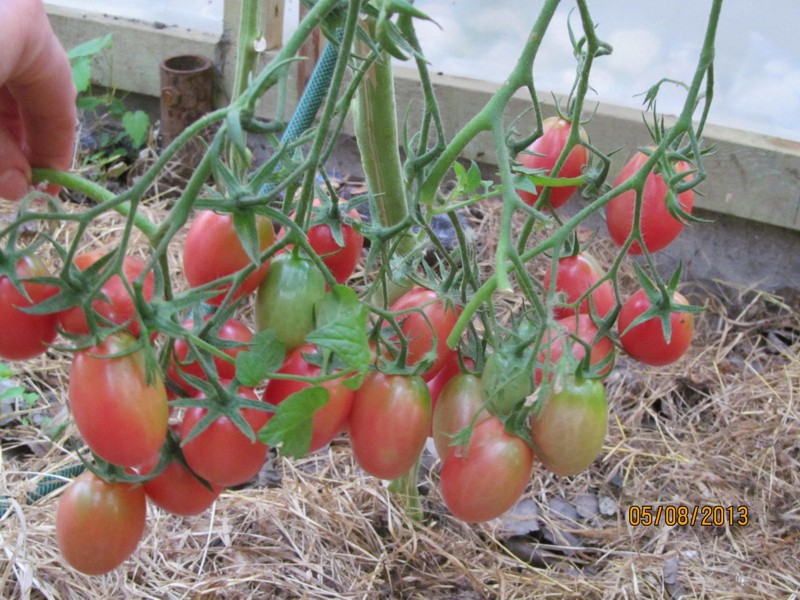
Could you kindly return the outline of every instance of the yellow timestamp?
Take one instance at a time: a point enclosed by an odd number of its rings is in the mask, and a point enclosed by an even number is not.
[[[702,527],[747,526],[750,522],[749,510],[747,506],[741,505],[736,506],[712,505],[696,505],[669,504],[665,505],[631,505],[628,510],[628,523],[632,526],[692,526],[698,525]]]

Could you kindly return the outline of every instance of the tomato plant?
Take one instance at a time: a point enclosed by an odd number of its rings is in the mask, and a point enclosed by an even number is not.
[[[149,479],[142,484],[148,500],[160,508],[172,514],[184,516],[191,516],[200,514],[209,508],[219,496],[223,489],[221,485],[211,484],[207,487],[182,463],[177,458],[169,462],[159,474]],[[139,468],[140,475],[148,475],[158,463],[158,457]]]
[[[113,570],[125,561],[135,550],[143,535],[146,522],[146,500],[143,486],[127,483],[109,483],[87,470],[68,485],[59,499],[55,524],[58,548],[67,563],[75,569],[87,575],[99,575]]]
[[[538,138],[523,152],[518,155],[517,159],[523,168],[533,170],[542,170],[544,175],[553,176],[552,171],[561,153],[565,147],[570,133],[571,123],[557,115],[542,120],[542,135]],[[588,150],[580,145],[576,145],[569,153],[566,160],[558,172],[557,177],[564,178],[578,178],[588,163]],[[557,208],[566,203],[579,187],[576,186],[551,187],[549,201],[551,208]],[[538,188],[536,193],[518,189],[519,196],[528,204],[532,206],[537,202],[543,190]],[[580,127],[580,137],[585,140],[587,135]]]
[[[411,366],[428,357],[433,351],[434,357],[430,365],[421,375],[426,380],[430,380],[444,365],[450,352],[446,342],[460,313],[460,309],[449,304],[434,291],[417,286],[403,295],[392,305],[391,310],[396,313],[408,311],[396,317],[407,343],[406,363]]]
[[[531,478],[534,458],[533,451],[522,439],[506,431],[502,422],[495,417],[489,417],[475,427],[466,448],[455,446],[450,447],[442,462],[441,473],[441,491],[444,502],[455,517],[467,522],[483,522],[500,516],[513,506],[524,491]]]
[[[195,473],[210,483],[225,487],[235,486],[247,482],[255,476],[264,464],[269,449],[267,445],[256,439],[251,440],[229,417],[222,414],[218,416],[201,432],[187,441],[186,439],[197,425],[206,415],[209,409],[197,406],[187,409],[177,428],[178,435],[183,440],[181,448],[186,462]],[[256,434],[266,424],[271,413],[254,408],[244,407],[238,411]],[[249,388],[239,388],[239,396],[253,400],[259,399],[255,391]]]
[[[325,294],[325,279],[318,267],[309,259],[292,252],[281,254],[275,258],[268,274],[258,289],[255,304],[255,314],[256,326],[259,331],[272,330],[289,351],[302,345],[307,334],[313,330],[315,305]]]
[[[128,334],[121,332],[109,336],[99,345],[76,352],[73,357],[69,383],[69,403],[76,426],[90,449],[101,458],[116,465],[134,467],[143,464],[159,452],[167,436],[168,407],[165,387],[158,373],[154,371],[147,378],[143,348],[136,348],[137,341]]]
[[[431,427],[431,410],[430,395],[423,379],[417,376],[389,375],[372,371],[355,394],[350,420],[350,438],[352,451],[359,465],[369,474],[382,479],[395,479],[410,470],[421,453]]]
[[[454,436],[466,428],[489,417],[490,413],[486,409],[486,402],[481,379],[473,375],[467,374],[457,374],[444,386],[433,412],[432,433],[436,449],[440,457],[445,457],[450,447],[454,442]]]
[[[221,278],[233,275],[250,265],[252,261],[245,249],[234,226],[234,217],[230,214],[224,214],[209,210],[198,212],[188,231],[183,249],[183,263],[185,276],[190,285],[194,287],[209,283]],[[234,300],[247,295],[254,291],[265,277],[269,268],[269,261],[264,261],[249,275],[240,284],[234,294]],[[258,243],[258,248],[263,252],[274,243],[274,230],[270,220],[256,215],[255,220]],[[223,284],[219,286],[224,292],[206,301],[211,304],[220,305],[231,284]]]
[[[594,461],[601,449],[607,431],[607,404],[604,386],[600,381],[587,379],[579,380],[570,375],[555,381],[542,406],[536,408],[531,421],[531,437],[533,441],[535,455],[548,470],[560,476],[574,475],[584,470]]]
[[[537,386],[543,381],[545,369],[548,373],[548,379],[553,377],[554,372],[558,370],[558,365],[562,358],[565,342],[573,341],[570,347],[571,356],[576,364],[583,360],[589,347],[589,365],[594,366],[606,361],[599,374],[607,375],[613,367],[614,347],[612,340],[606,335],[598,337],[599,331],[588,314],[578,314],[560,319],[546,332],[542,342],[542,349],[537,357],[537,364],[534,370],[534,381]]]
[[[187,360],[189,353],[188,343],[183,339],[176,339],[174,343],[172,360],[166,371],[167,377],[187,395],[191,396],[198,392],[181,374],[187,374],[205,380],[206,375],[198,360]],[[224,348],[224,352],[234,360],[237,354],[246,348],[253,335],[248,326],[235,319],[228,319],[219,328],[215,335],[219,340],[236,343],[235,345]],[[235,363],[227,361],[220,357],[214,355],[213,360],[218,378],[225,380],[232,380],[236,374]],[[188,331],[193,328],[193,321],[189,320],[182,324]]]
[[[644,289],[640,289],[630,296],[621,307],[617,325],[620,336],[620,342],[625,352],[637,360],[648,365],[659,366],[669,364],[679,359],[690,346],[694,329],[694,318],[692,313],[677,310],[669,315],[670,337],[666,339],[661,317],[655,316],[633,325],[637,319],[652,307],[652,303]],[[677,306],[689,304],[686,298],[678,292],[673,292],[672,300]]]
[[[610,280],[604,281],[587,296],[588,291],[603,278],[605,274],[592,256],[584,252],[573,256],[560,258],[557,262],[554,290],[563,294],[566,298],[554,306],[553,311],[555,318],[559,319],[575,314],[575,305],[580,298],[584,298],[578,306],[578,312],[597,315],[603,318],[614,308],[616,301],[613,286]],[[544,289],[549,289],[551,282],[551,272],[548,268],[543,281]]]
[[[55,295],[58,291],[57,287],[23,280],[28,278],[43,277],[49,275],[41,260],[35,256],[26,256],[19,259],[16,265],[16,274],[22,281],[23,295],[14,285],[9,277],[4,275],[0,276],[0,357],[7,360],[21,360],[31,358],[42,354],[57,336],[57,325],[58,319],[56,314],[30,314],[20,309],[31,307]]]
[[[668,199],[668,188],[662,173],[652,172],[647,175],[642,193],[640,221],[640,229],[643,242],[649,252],[655,252],[668,246],[680,233],[684,226],[684,219],[672,213],[678,207],[683,213],[691,214],[694,203],[694,191],[690,189],[678,194],[676,205],[671,208]],[[606,207],[606,220],[609,233],[616,244],[622,246],[633,232],[636,200],[636,190],[628,190],[613,198]],[[621,170],[614,184],[615,188],[630,179],[644,164],[650,157],[642,152],[637,152]],[[686,161],[676,161],[673,166],[678,174],[689,172],[692,168]],[[642,248],[638,240],[632,242],[628,252],[640,255]],[[689,174],[685,176],[690,182],[693,176]]]
[[[327,390],[329,395],[327,403],[314,413],[312,426],[313,430],[309,453],[317,450],[325,445],[346,428],[353,401],[354,392],[345,385],[342,377],[318,384]],[[321,368],[306,359],[305,355],[312,355],[317,351],[314,345],[306,344],[289,353],[278,373],[312,378],[321,376]],[[275,406],[292,394],[312,385],[308,382],[290,379],[280,379],[274,378],[269,381],[264,393],[264,400]]]
[[[122,266],[124,280],[117,274],[112,275],[100,290],[101,296],[92,302],[92,308],[100,317],[98,325],[105,326],[104,319],[115,325],[125,325],[128,331],[137,338],[140,333],[140,325],[136,318],[136,306],[128,288],[146,269],[145,261],[133,256],[124,256]],[[59,313],[59,322],[64,331],[73,335],[84,335],[89,333],[89,327],[83,307],[75,306]],[[74,265],[81,270],[85,270],[96,263],[106,255],[105,251],[95,250],[75,256]],[[154,274],[148,271],[143,280],[142,295],[146,301],[152,300],[154,291]]]

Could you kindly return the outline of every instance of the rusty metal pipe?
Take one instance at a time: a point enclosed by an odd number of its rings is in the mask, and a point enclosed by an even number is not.
[[[160,66],[161,102],[161,133],[162,145],[166,146],[171,142],[188,126],[213,109],[213,62],[207,58],[199,55],[181,55],[165,59]],[[198,143],[189,143],[176,159],[185,167],[192,168],[197,165],[202,154],[202,145],[199,140],[192,140]]]

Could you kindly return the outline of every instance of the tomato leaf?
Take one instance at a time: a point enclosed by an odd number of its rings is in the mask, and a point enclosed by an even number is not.
[[[91,57],[97,54],[110,45],[112,40],[112,34],[110,33],[102,37],[94,38],[75,46],[68,51],[67,55],[70,60],[72,60],[84,57]]]
[[[122,124],[126,133],[131,140],[135,148],[139,148],[144,144],[147,139],[147,135],[149,130],[150,122],[148,114],[141,110],[134,111],[128,111],[122,117]]]
[[[337,285],[317,304],[317,328],[306,336],[306,340],[325,350],[333,352],[347,367],[359,372],[368,370],[371,357],[367,331],[368,309],[359,300],[355,292],[347,286]]]
[[[303,389],[289,396],[277,405],[274,415],[269,421],[258,433],[259,440],[272,447],[279,447],[283,455],[291,457],[301,457],[307,453],[310,446],[313,432],[312,423],[314,412],[326,404],[329,398],[329,391],[320,385]]]
[[[236,356],[236,379],[247,387],[254,387],[262,383],[270,374],[278,371],[283,363],[285,356],[285,347],[272,330],[266,330],[258,333],[253,337],[250,349],[239,352]]]
[[[88,57],[80,57],[71,64],[72,76],[73,82],[77,91],[80,93],[86,92],[88,90],[91,83],[91,65],[92,59]]]

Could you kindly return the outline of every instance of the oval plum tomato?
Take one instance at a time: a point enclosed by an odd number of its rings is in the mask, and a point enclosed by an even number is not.
[[[87,575],[98,575],[109,572],[124,562],[135,550],[143,536],[146,520],[146,498],[143,486],[126,483],[109,483],[87,470],[70,483],[59,498],[55,522],[57,545],[67,563],[75,569]]]
[[[314,328],[314,315],[315,305],[325,294],[325,279],[318,267],[309,259],[291,252],[276,256],[267,276],[258,288],[254,305],[256,326],[259,331],[270,329],[286,347],[290,351],[302,345],[306,335]]]
[[[423,379],[417,376],[389,375],[373,371],[365,379],[361,387],[356,391],[350,418],[351,449],[358,464],[370,475],[383,479],[396,479],[411,469],[424,447],[431,425],[430,395]]]
[[[183,455],[190,468],[198,475],[210,483],[226,487],[234,486],[247,482],[255,476],[264,464],[269,447],[258,440],[253,441],[240,430],[228,417],[221,415],[210,423],[208,427],[192,439],[182,444]],[[207,408],[193,407],[187,410],[176,430],[183,441],[207,413]],[[241,408],[240,413],[256,434],[269,420],[271,413],[253,408]],[[259,398],[251,388],[241,388],[238,393],[243,397],[255,400]]]
[[[445,504],[455,517],[466,522],[483,522],[500,516],[512,507],[523,493],[532,475],[534,454],[530,447],[520,438],[506,431],[502,422],[497,418],[492,416],[479,423],[474,429],[466,448],[454,446],[450,447],[443,461],[441,471],[441,492]]]
[[[57,287],[43,284],[23,281],[27,278],[41,277],[49,275],[41,260],[34,256],[26,256],[19,259],[16,265],[16,273],[22,281],[22,286],[28,297],[19,292],[7,276],[0,276],[0,358],[8,360],[22,360],[37,356],[45,352],[49,344],[56,340],[58,317],[56,313],[48,314],[30,314],[19,309],[31,307],[55,295],[59,291]]]
[[[630,356],[645,364],[656,366],[669,364],[679,359],[690,346],[694,329],[694,318],[691,312],[673,312],[670,316],[671,332],[669,343],[665,340],[661,319],[655,316],[640,323],[632,328],[629,327],[634,320],[650,308],[652,304],[644,290],[640,289],[627,299],[621,308],[617,324],[622,347]],[[688,305],[686,298],[678,292],[674,292],[673,300],[676,304]]]
[[[169,462],[159,474],[143,483],[143,487],[148,500],[168,513],[184,516],[191,516],[200,514],[209,508],[219,496],[223,489],[220,485],[210,484],[210,489],[203,484],[186,466],[176,459]],[[143,466],[139,470],[141,475],[148,475],[158,462],[158,456],[148,464]]]
[[[446,385],[452,378],[461,373],[461,366],[458,352],[452,349],[448,354],[443,366],[431,379],[427,380],[427,386],[431,396],[432,410],[434,410],[439,397],[442,391]],[[467,357],[462,357],[461,359],[467,369],[474,369],[475,365],[474,361]]]
[[[326,223],[317,223],[309,228],[307,234],[309,244],[330,270],[338,283],[342,284],[347,281],[354,271],[362,252],[364,241],[363,236],[343,219],[340,225],[342,244],[337,243],[330,225]],[[349,211],[349,221],[362,221],[359,212],[354,208]],[[314,205],[319,206],[320,202],[315,200]]]
[[[334,379],[318,384],[329,391],[329,401],[314,413],[312,423],[313,432],[309,452],[315,451],[329,443],[335,436],[346,428],[353,401],[354,391],[345,386],[343,379]],[[289,353],[278,373],[306,377],[318,377],[321,373],[320,367],[308,362],[304,355],[313,355],[316,351],[316,346],[307,343]],[[264,394],[264,400],[276,406],[292,394],[311,386],[309,382],[287,379],[271,379],[267,385]]]
[[[477,424],[491,415],[485,408],[486,402],[481,379],[471,374],[458,374],[447,383],[442,391],[433,413],[432,429],[435,446],[440,457],[444,457],[447,453],[455,435],[473,423],[473,418]]]
[[[586,469],[595,459],[601,450],[607,428],[607,404],[604,386],[600,381],[587,379],[579,381],[570,375],[557,381],[540,410],[534,413],[531,423],[531,435],[536,456],[548,470],[560,476],[574,475]]]
[[[135,304],[120,276],[115,274],[102,286],[100,292],[105,298],[98,298],[92,302],[93,309],[103,318],[117,325],[126,325],[126,329],[135,337],[139,336],[141,329],[136,317]],[[84,335],[89,333],[89,328],[84,310],[80,307],[76,306],[59,313],[59,321],[65,332],[74,335]],[[145,261],[133,256],[124,256],[122,266],[122,272],[126,281],[129,285],[140,276],[146,267]],[[73,263],[79,270],[85,270],[107,254],[99,249],[76,256]],[[152,300],[154,289],[154,276],[151,270],[145,275],[142,291],[144,298],[148,301]],[[104,326],[103,320],[99,319],[99,325]]]
[[[188,396],[194,395],[198,391],[180,374],[184,373],[205,380],[206,376],[198,360],[186,360],[189,353],[189,347],[186,341],[182,339],[176,339],[174,343],[172,361],[166,371],[166,376]],[[237,343],[222,350],[234,360],[238,353],[246,349],[253,336],[252,332],[246,325],[235,319],[229,319],[221,325],[214,335],[222,341]],[[235,362],[229,362],[214,355],[213,360],[218,378],[224,380],[231,380],[236,376]],[[190,331],[193,327],[193,322],[190,320],[183,323],[184,327]]]
[[[549,378],[553,377],[557,365],[562,358],[564,341],[572,338],[571,353],[576,363],[582,361],[586,354],[586,345],[590,348],[589,365],[596,365],[610,357],[608,364],[603,367],[601,375],[605,376],[610,372],[613,366],[613,358],[614,344],[608,336],[597,337],[599,331],[588,314],[578,314],[558,320],[553,327],[546,332],[542,342],[542,349],[539,353],[534,371],[534,381],[537,386],[543,381],[545,365],[547,367]]]
[[[116,465],[134,467],[144,463],[159,453],[167,434],[168,407],[165,387],[158,372],[150,373],[151,381],[147,381],[144,350],[140,348],[129,352],[137,341],[127,333],[121,332],[109,336],[101,344],[74,353],[69,383],[69,403],[76,426],[90,449],[101,458]]]
[[[600,317],[604,317],[613,309],[616,302],[612,282],[608,279],[594,289],[588,297],[583,297],[605,274],[594,259],[586,253],[580,253],[574,256],[564,257],[558,260],[556,271],[555,291],[563,293],[565,297],[562,303],[557,304],[553,309],[554,316],[558,319],[575,314],[575,304],[581,297],[585,298],[578,307],[578,312],[590,314],[595,313]],[[543,283],[545,289],[549,289],[551,282],[551,272],[548,267]]]
[[[451,351],[446,342],[461,312],[460,308],[448,304],[447,300],[440,297],[437,292],[422,287],[416,286],[399,298],[391,307],[392,312],[410,311],[396,317],[407,343],[406,365],[412,366],[427,356],[431,351],[435,349],[435,358],[422,376],[426,380],[430,380],[444,365]],[[434,349],[434,338],[436,345]]]
[[[684,227],[684,223],[671,214],[666,201],[667,187],[662,174],[651,172],[647,177],[643,188],[640,218],[640,228],[644,244],[650,253],[665,248],[677,237]],[[629,190],[613,198],[606,206],[606,220],[610,236],[617,245],[622,246],[631,234],[633,227],[634,213],[636,201],[636,190]],[[638,151],[623,168],[615,181],[615,187],[620,185],[632,177],[650,157]],[[694,190],[688,190],[678,195],[678,203],[684,213],[691,214],[694,202]],[[677,173],[688,171],[693,167],[684,161],[677,161],[674,166]],[[638,241],[634,241],[629,248],[630,254],[642,254],[642,249]],[[688,175],[686,180],[691,180],[692,176]]]
[[[364,241],[363,236],[350,225],[342,222],[341,229],[343,246],[338,245],[328,224],[318,224],[310,227],[307,235],[311,246],[331,271],[339,284],[346,282],[354,271],[360,257]],[[356,209],[352,209],[349,213],[351,219],[360,221],[360,215]]]
[[[252,263],[243,246],[234,227],[234,220],[232,214],[220,214],[208,209],[198,212],[188,231],[183,250],[183,262],[186,279],[192,287],[197,287],[227,276],[235,274]],[[269,268],[269,261],[265,261],[240,284],[233,297],[237,299],[253,292],[265,277]],[[258,215],[256,221],[259,243],[259,248],[263,251],[269,248],[274,242],[274,230],[270,220]],[[230,287],[230,283],[218,286],[224,292],[208,300],[209,304],[220,305]]]
[[[517,158],[522,166],[529,169],[541,169],[549,176],[567,142],[571,127],[569,122],[557,116],[553,116],[543,120],[543,134],[530,145],[526,151],[519,154]],[[570,152],[565,162],[559,171],[557,176],[563,178],[572,178],[579,177],[588,163],[588,151],[584,146],[576,145]],[[566,203],[578,188],[574,186],[551,187],[549,201],[551,208],[557,208]],[[538,189],[536,194],[523,190],[518,190],[519,197],[527,204],[533,206],[539,198],[542,190]],[[586,140],[586,133],[580,127],[580,137]]]

